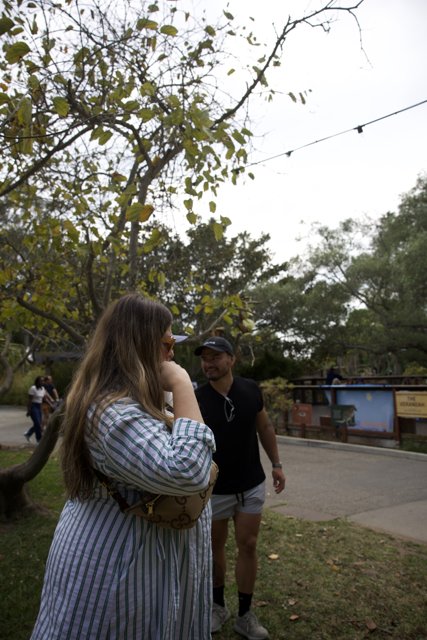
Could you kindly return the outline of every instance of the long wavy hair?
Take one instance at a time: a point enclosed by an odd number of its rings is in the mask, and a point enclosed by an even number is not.
[[[97,429],[96,421],[88,422],[88,410],[92,403],[103,409],[120,398],[129,397],[135,400],[152,416],[170,425],[171,420],[164,411],[164,396],[160,381],[161,345],[162,338],[173,320],[167,308],[138,294],[128,294],[108,306],[102,315],[91,338],[83,359],[75,374],[65,402],[61,462],[67,494],[70,498],[85,499],[90,495],[94,482],[90,453],[85,440],[88,428]]]

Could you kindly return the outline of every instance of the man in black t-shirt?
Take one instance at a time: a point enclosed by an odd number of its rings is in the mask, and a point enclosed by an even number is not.
[[[226,569],[225,548],[228,531],[228,520],[233,517],[238,553],[236,563],[236,577],[239,601],[239,610],[233,629],[250,640],[262,640],[269,637],[267,631],[259,622],[251,610],[251,602],[256,579],[257,565],[256,547],[265,495],[265,475],[260,459],[258,437],[271,462],[274,490],[278,493],[284,489],[285,478],[279,458],[275,432],[264,407],[262,393],[254,381],[239,377],[233,377],[232,370],[235,360],[232,346],[225,338],[214,336],[209,338],[195,350],[195,354],[201,356],[201,367],[209,382],[195,390],[204,421],[214,432],[216,444],[214,458],[219,468],[219,475],[212,496],[213,607],[212,620],[212,634],[218,631],[231,615],[224,602],[224,589]]]

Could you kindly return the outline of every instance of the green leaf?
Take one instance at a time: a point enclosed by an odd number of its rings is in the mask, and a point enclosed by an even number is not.
[[[138,111],[138,116],[140,117],[143,122],[147,122],[153,118],[154,116],[155,118],[155,113],[153,109],[145,108],[143,108]]]
[[[5,56],[8,63],[13,64],[21,61],[24,56],[30,52],[30,47],[24,42],[20,41],[8,47],[7,47]]]
[[[186,177],[184,182],[185,184],[185,193],[188,195],[197,196],[197,192],[194,188],[192,179],[190,177]],[[186,202],[190,202],[193,203],[190,200]]]
[[[216,211],[216,203],[214,201],[210,201],[209,204],[209,209],[211,213],[215,213]]]
[[[126,220],[133,222],[139,221],[140,222],[144,222],[148,220],[154,210],[153,205],[146,204],[144,205],[140,203],[135,203],[126,209]]]
[[[63,224],[68,236],[73,242],[77,243],[79,239],[79,233],[75,226],[74,225],[71,220],[65,220]]]
[[[123,108],[128,111],[132,111],[132,112],[138,109],[139,105],[139,102],[136,100],[129,100],[127,101],[123,101],[122,104]]]
[[[22,98],[19,108],[17,112],[17,119],[20,125],[30,125],[32,117],[32,101],[28,98]]]
[[[104,145],[109,141],[113,134],[112,132],[107,130],[108,131],[103,131],[99,137],[98,140],[99,145]]]
[[[233,20],[234,18],[234,17],[231,13],[224,11],[223,12],[225,17],[229,20]]]
[[[54,108],[57,114],[62,117],[66,117],[68,115],[70,106],[68,102],[65,98],[59,97],[55,97],[54,96],[53,101]]]
[[[14,25],[14,23],[10,18],[6,17],[3,16],[0,20],[0,35],[2,35],[6,33],[11,30],[11,29]]]
[[[253,68],[259,78],[261,85],[267,87],[268,85],[266,78],[262,70],[256,66],[251,67]]]
[[[212,26],[208,25],[207,27],[206,25],[205,31],[207,34],[213,37],[216,35],[216,31]]]
[[[295,95],[291,92],[289,92],[288,95],[291,99],[292,101],[296,103],[297,101],[297,99]]]
[[[143,96],[147,95],[150,96],[154,96],[156,92],[153,84],[149,82],[146,82],[141,85],[140,90],[140,94]]]
[[[158,22],[151,20],[147,18],[143,18],[138,20],[136,25],[137,29],[142,30],[142,29],[157,30],[158,26]]]
[[[183,146],[186,152],[191,156],[197,156],[198,151],[198,147],[192,140],[188,139],[187,139],[183,141]]]
[[[172,25],[163,25],[160,30],[161,33],[166,35],[175,36],[178,34],[178,29]]]
[[[38,33],[38,25],[35,17],[34,15],[33,21],[31,27],[31,33],[34,35]]]
[[[216,222],[213,222],[212,224],[212,228],[214,233],[215,239],[218,241],[222,239],[223,237],[223,226],[220,224]]]
[[[143,247],[143,252],[145,253],[149,253],[157,246],[158,246],[162,239],[162,235],[159,229],[155,228],[151,232],[150,236],[144,244]]]
[[[244,145],[246,141],[245,140],[244,136],[237,130],[234,130],[232,134],[232,136],[239,144]]]
[[[225,156],[227,160],[229,160],[233,157],[234,153],[235,150],[233,146],[228,146],[227,149],[226,156]]]
[[[175,95],[171,95],[167,97],[167,103],[172,107],[175,109],[180,107],[181,105],[181,101],[179,97]]]
[[[25,126],[22,131],[22,137],[20,140],[20,150],[23,154],[30,155],[32,154],[33,148],[32,130],[30,126]]]
[[[190,224],[196,224],[197,220],[197,216],[194,212],[191,212],[187,213],[186,217]]]
[[[63,75],[59,74],[55,74],[53,78],[53,79],[55,83],[59,83],[65,86],[67,85],[67,81],[65,77]]]
[[[117,183],[126,181],[127,180],[126,176],[123,175],[117,172],[114,172],[111,176],[112,181]]]
[[[234,72],[235,74],[235,70],[236,69],[232,68],[228,71],[227,75],[229,75],[229,76],[233,74]]]

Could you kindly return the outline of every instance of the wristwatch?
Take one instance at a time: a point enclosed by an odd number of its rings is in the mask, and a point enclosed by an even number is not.
[[[281,462],[277,462],[279,463],[272,463],[272,468],[274,469],[278,468],[276,469],[282,469],[282,465],[283,466]]]

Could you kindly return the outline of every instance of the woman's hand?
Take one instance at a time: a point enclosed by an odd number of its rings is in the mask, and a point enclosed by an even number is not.
[[[174,387],[187,384],[192,387],[191,380],[186,370],[175,362],[166,360],[161,363],[160,370],[161,381],[164,391],[173,391]]]
[[[173,395],[173,402],[174,416],[175,420],[179,418],[188,418],[199,422],[203,422],[199,407],[196,399],[190,377],[186,370],[173,361],[162,361],[160,368],[160,373],[162,385],[165,391],[172,391]]]

